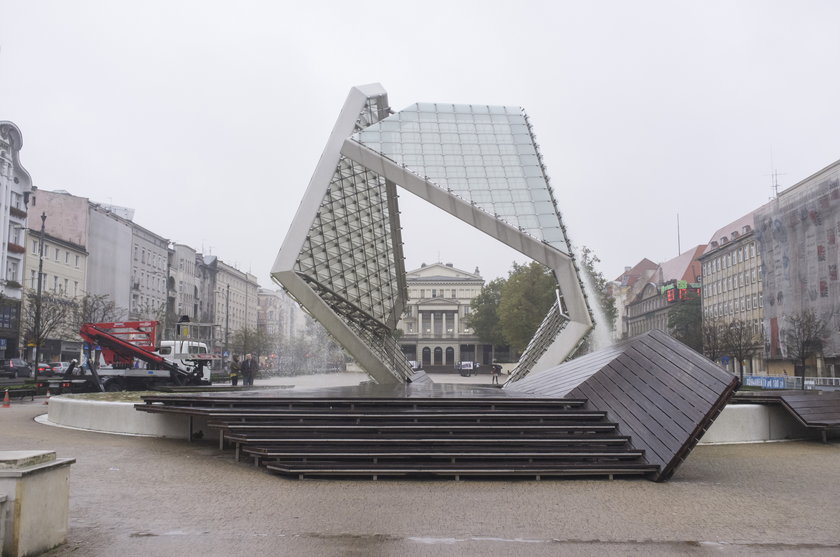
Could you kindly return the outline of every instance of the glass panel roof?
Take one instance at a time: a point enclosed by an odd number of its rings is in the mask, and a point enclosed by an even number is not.
[[[552,192],[540,161],[540,157],[526,114],[519,107],[417,103],[353,135],[353,139],[399,164],[433,184],[475,204],[489,213],[565,253],[568,249],[559,214],[554,208]]]

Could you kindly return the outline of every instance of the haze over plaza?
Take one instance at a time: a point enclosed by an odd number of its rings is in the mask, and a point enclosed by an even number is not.
[[[397,111],[402,101],[518,103],[534,118],[535,130],[573,244],[593,248],[608,279],[644,257],[661,262],[677,255],[676,214],[680,215],[682,249],[708,241],[711,232],[764,202],[772,193],[770,172],[778,170],[782,189],[837,159],[840,141],[831,124],[838,120],[838,78],[829,72],[840,46],[835,26],[840,10],[836,3],[720,2],[693,6],[664,3],[578,5],[557,3],[426,3],[422,6],[322,3],[291,8],[249,4],[232,13],[229,5],[211,2],[151,3],[128,7],[115,3],[5,2],[0,23],[0,104],[3,118],[17,123],[26,138],[20,159],[40,189],[63,189],[98,201],[136,208],[137,223],[251,270],[265,286],[277,246],[287,230],[344,97],[353,84],[379,81],[390,91]],[[476,248],[480,235],[463,226],[456,235],[406,194],[401,201],[408,269],[439,260],[470,269],[478,266],[486,279],[505,274],[517,253]]]

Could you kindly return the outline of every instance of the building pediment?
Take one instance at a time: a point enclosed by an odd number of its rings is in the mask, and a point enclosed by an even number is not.
[[[435,263],[428,265],[424,264],[424,266],[406,273],[406,278],[408,282],[417,281],[441,281],[454,280],[458,281],[467,280],[473,280],[484,281],[479,274],[472,273],[456,268],[450,264]]]

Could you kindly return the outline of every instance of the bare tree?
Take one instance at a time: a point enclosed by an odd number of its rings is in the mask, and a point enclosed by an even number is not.
[[[711,318],[703,321],[702,329],[704,354],[711,360],[716,361],[722,354],[723,348],[724,324],[717,318]]]
[[[802,381],[802,389],[804,389],[805,368],[807,359],[820,353],[829,334],[826,322],[817,316],[813,310],[805,310],[786,317],[788,325],[784,336],[786,344],[787,356],[794,361],[797,376],[801,371]]]
[[[76,301],[58,293],[42,292],[40,302],[40,326],[36,327],[36,316],[38,304],[38,293],[28,288],[25,293],[22,311],[22,331],[24,342],[28,345],[43,346],[46,339],[58,336],[66,336],[72,324],[74,315],[76,311]],[[43,355],[39,353],[39,358]]]
[[[758,339],[754,333],[751,324],[738,319],[730,322],[726,327],[723,334],[723,345],[728,355],[732,356],[738,363],[740,371],[740,378],[743,383],[744,369],[744,361],[754,353]]]
[[[121,320],[125,313],[124,309],[118,307],[115,303],[107,294],[97,295],[88,293],[76,300],[76,308],[73,317],[73,324],[77,331],[82,323],[111,322]]]

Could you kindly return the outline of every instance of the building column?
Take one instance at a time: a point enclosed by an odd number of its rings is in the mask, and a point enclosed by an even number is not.
[[[454,338],[459,338],[460,331],[459,328],[459,314],[457,309],[454,313],[453,317],[454,321]]]
[[[430,310],[429,314],[430,320],[430,333],[431,337],[434,337],[435,333],[435,321],[434,312]],[[432,359],[434,362],[434,354],[432,354]]]
[[[445,339],[447,335],[447,324],[446,326],[447,321],[446,316],[446,311],[442,312],[442,335]],[[445,361],[445,357],[444,355],[444,359]]]
[[[422,338],[424,334],[423,323],[423,312],[418,309],[418,338]]]

